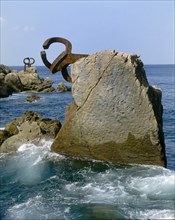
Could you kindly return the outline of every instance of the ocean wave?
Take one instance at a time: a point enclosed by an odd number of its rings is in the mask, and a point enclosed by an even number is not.
[[[174,184],[175,172],[159,166],[139,165],[115,165],[101,161],[90,160],[77,157],[67,157],[49,151],[53,140],[42,140],[38,146],[32,143],[22,144],[16,153],[3,154],[1,162],[3,166],[1,168],[2,182],[5,186],[4,193],[4,198],[8,196],[9,200],[7,204],[3,204],[4,210],[3,219],[73,219],[83,219],[88,216],[91,220],[94,216],[109,217],[112,219],[119,217],[126,219],[174,219]]]

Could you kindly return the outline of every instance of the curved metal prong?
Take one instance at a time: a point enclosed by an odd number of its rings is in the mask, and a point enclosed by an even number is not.
[[[30,58],[28,57],[23,59],[23,63],[26,65],[30,64]],[[27,59],[28,62],[26,62]]]
[[[70,52],[71,54],[72,46],[71,42],[66,39],[59,37],[52,37],[54,38],[50,38],[45,41],[43,45],[44,50],[45,49],[48,49],[49,47],[52,43],[57,43],[55,42],[59,43],[63,43],[66,47],[66,51],[69,55]]]
[[[30,65],[34,64],[35,63],[35,59],[31,57],[30,60],[30,62],[32,59],[32,63],[31,61],[30,63]]]
[[[61,64],[66,57],[67,57],[67,53],[65,51],[63,52],[55,59],[51,65],[50,69],[52,73],[56,73],[56,72],[61,70],[62,68]]]
[[[48,67],[50,69],[51,64],[47,59],[47,57],[45,51],[41,51],[40,53],[42,60],[46,67]]]
[[[63,67],[61,71],[63,78],[67,81],[71,83],[72,83],[72,79],[69,75],[67,70],[67,66],[69,65],[67,65]]]

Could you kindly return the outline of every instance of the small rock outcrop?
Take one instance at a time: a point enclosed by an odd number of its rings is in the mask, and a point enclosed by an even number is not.
[[[73,84],[72,87],[72,93],[75,103],[68,106],[65,117],[65,121],[54,142],[51,147],[52,151],[58,152],[67,155],[78,156],[124,164],[131,164],[133,163],[166,166],[165,148],[162,124],[162,116],[161,93],[160,89],[154,88],[149,85],[142,62],[137,54],[126,54],[111,50],[107,51],[98,52],[87,57],[79,60],[71,66],[71,72]]]
[[[40,78],[37,72],[37,71],[36,67],[30,67],[26,68],[26,71],[22,70],[18,72],[19,71],[14,70],[10,70],[7,66],[3,65],[0,65],[0,98],[8,97],[10,95],[14,92],[30,91],[45,92],[51,92],[55,91],[55,88],[51,85],[53,84],[52,80],[48,77],[45,79]]]
[[[23,70],[13,74],[19,75],[18,76],[23,86],[23,91],[27,91],[34,90],[40,92],[44,91],[46,89],[51,88],[53,83],[51,79],[47,77],[48,78],[44,79],[40,78],[35,67],[28,67],[25,72],[24,70]]]
[[[26,102],[30,102],[28,103],[34,102],[40,100],[40,97],[38,95],[34,94],[30,95],[32,96],[27,96],[26,98]]]
[[[61,81],[58,85],[57,91],[58,90],[60,92],[64,92],[71,91],[71,87],[70,87],[66,85],[62,82]]]
[[[48,118],[44,118],[39,115],[38,113],[30,111],[24,113],[21,117],[17,118],[16,118],[10,123],[6,126],[4,130],[0,130],[0,152],[10,152],[15,151],[23,144],[30,143],[39,144],[42,138],[43,139],[51,139],[55,138],[61,127],[62,126],[60,121],[58,120],[52,120]]]

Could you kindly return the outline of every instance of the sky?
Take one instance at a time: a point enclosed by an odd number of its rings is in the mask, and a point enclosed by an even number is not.
[[[116,1],[71,1],[33,0],[29,1],[23,0],[19,1],[11,0],[0,0],[0,24],[1,28],[0,41],[0,63],[10,66],[22,66],[24,57],[34,57],[36,66],[43,65],[40,55],[40,51],[44,50],[42,46],[45,40],[52,37],[62,37],[68,39],[72,44],[72,53],[89,54],[104,50],[114,50],[127,53],[135,53],[141,55],[140,57],[144,64],[175,64],[175,46],[174,42],[175,36],[174,22],[175,18],[175,0],[139,0],[135,1],[131,0]],[[65,45],[58,43],[54,43],[46,51],[47,56],[50,63],[65,49]]]

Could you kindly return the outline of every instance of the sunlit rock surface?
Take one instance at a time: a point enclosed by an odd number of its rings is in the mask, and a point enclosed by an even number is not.
[[[68,155],[79,156],[125,164],[131,163],[160,165],[161,166],[166,166],[165,148],[164,139],[162,128],[162,116],[161,93],[159,89],[151,87],[147,80],[143,65],[138,55],[121,53],[113,50],[102,51],[81,59],[72,65],[71,70],[73,84],[72,89],[72,93],[75,101],[75,105],[70,105],[67,109],[65,121],[52,146],[52,151],[58,152]]]
[[[48,118],[43,118],[42,116],[35,112],[30,111],[26,111],[21,117],[13,119],[9,124],[7,124],[4,130],[0,130],[0,153],[2,152],[7,153],[5,152],[10,152],[17,151],[20,146],[24,144],[31,143],[36,144],[36,145],[40,143],[40,141],[44,139],[47,140],[53,139],[57,134],[61,127],[61,122],[58,120],[52,120]]]
[[[12,94],[13,92],[32,91],[30,90],[40,92],[54,92],[55,90],[55,88],[51,85],[53,84],[52,80],[48,77],[46,79],[40,78],[37,72],[37,68],[35,67],[27,67],[25,71],[23,70],[19,71],[19,72],[16,70],[10,70],[9,67],[8,67],[4,65],[0,65],[0,98],[5,98]]]

